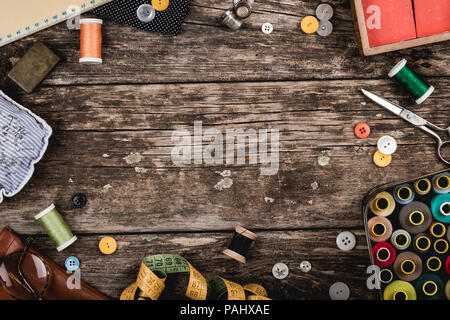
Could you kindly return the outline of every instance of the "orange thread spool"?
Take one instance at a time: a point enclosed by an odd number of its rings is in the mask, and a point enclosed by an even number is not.
[[[86,19],[80,19],[80,57],[79,62],[82,64],[102,64],[101,52],[102,42],[102,37],[101,28],[103,21],[100,19],[93,19],[90,18]]]

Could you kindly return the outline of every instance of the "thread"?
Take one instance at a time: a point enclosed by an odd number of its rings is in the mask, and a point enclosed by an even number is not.
[[[61,215],[55,208],[54,204],[51,204],[48,208],[37,214],[34,218],[39,221],[40,224],[44,230],[55,243],[57,246],[57,251],[61,251],[63,250],[75,242],[78,239],[73,234]]]
[[[377,242],[383,242],[387,240],[391,237],[393,229],[391,222],[386,218],[381,216],[375,216],[370,219],[369,219],[367,224],[369,232],[369,236],[372,241]]]
[[[398,81],[405,90],[409,92],[416,101],[417,105],[423,103],[433,92],[435,88],[422,79],[413,71],[407,66],[407,60],[403,58],[400,62],[395,65],[389,73],[389,77],[394,78]]]
[[[415,288],[409,283],[405,281],[399,280],[395,280],[386,287],[383,293],[383,299],[386,300],[395,300],[396,293],[403,292],[405,292],[407,297],[405,298],[408,300],[416,300],[417,296]]]
[[[236,30],[240,29],[241,25],[242,25],[242,21],[238,18],[236,14],[233,10],[229,9],[221,16],[221,20],[222,24],[228,27],[232,30]]]
[[[378,242],[372,249],[372,254],[374,262],[377,266],[382,267],[386,267],[392,265],[394,262],[396,258],[396,252],[393,246],[390,244],[386,242]]]
[[[442,223],[438,222],[434,222],[430,227],[429,231],[431,235],[432,235],[437,238],[443,237],[445,235],[446,229],[446,228]]]
[[[103,21],[100,19],[80,19],[80,57],[79,62],[82,64],[102,64],[102,35],[101,28]]]
[[[450,192],[450,174],[446,173],[444,173],[439,175],[435,175],[432,179],[433,189],[435,193],[441,194],[445,194]]]
[[[246,263],[246,257],[247,253],[253,242],[257,237],[257,235],[241,226],[237,225],[235,228],[235,233],[228,246],[228,248],[223,251],[224,254],[242,263]]]
[[[370,204],[370,208],[372,212],[376,215],[385,217],[388,216],[393,213],[396,204],[392,195],[387,192],[382,192],[378,194],[371,200]]]
[[[398,219],[400,224],[403,229],[407,231],[411,234],[417,234],[425,232],[430,226],[433,220],[430,208],[426,204],[418,201],[414,201],[402,207],[399,213]]]
[[[429,237],[427,235],[423,234],[418,234],[414,239],[414,248],[418,251],[423,253],[427,251],[428,251],[431,246],[431,241]]]
[[[445,209],[449,202],[450,204],[450,194],[439,194],[432,198],[431,203],[431,211],[434,218],[438,221],[442,223],[446,224],[450,223],[450,215],[445,214],[440,210],[442,209],[446,210]]]
[[[418,294],[421,299],[430,300],[436,300],[440,299],[442,295],[444,290],[444,286],[442,281],[437,275],[433,274],[424,274],[417,280],[416,285],[416,290]]]
[[[449,247],[449,243],[445,240],[443,239],[439,239],[434,242],[433,247],[436,252],[440,254],[444,254],[448,251]]]
[[[395,231],[394,231],[391,237],[391,241],[395,248],[399,250],[404,250],[408,248],[411,243],[411,235],[405,230],[399,229]]]
[[[410,282],[416,280],[422,273],[422,259],[416,254],[410,251],[405,251],[407,252],[400,253],[397,257],[393,265],[393,269],[398,278],[401,280]]]
[[[380,282],[384,283],[385,284],[390,283],[393,279],[393,274],[391,270],[387,269],[382,269],[381,271],[380,269],[379,278]]]
[[[429,270],[433,272],[439,271],[440,270],[442,266],[442,262],[440,258],[436,256],[428,256],[426,259],[426,265]]]
[[[395,187],[394,190],[393,194],[395,201],[399,203],[404,205],[410,203],[414,200],[415,194],[415,193],[412,187],[408,184],[404,184]]]
[[[414,188],[417,194],[421,195],[425,195],[429,193],[431,189],[431,183],[429,179],[425,178],[419,180],[414,183]]]

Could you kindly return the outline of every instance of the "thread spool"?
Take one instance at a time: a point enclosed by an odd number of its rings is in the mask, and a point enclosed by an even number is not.
[[[395,208],[395,203],[394,199],[390,193],[386,192],[381,192],[374,197],[370,204],[370,208],[372,212],[376,215],[381,216],[388,216],[393,213],[393,212]]]
[[[429,179],[425,178],[419,180],[414,183],[414,188],[417,194],[421,195],[425,195],[429,193],[431,189],[431,183]]]
[[[418,252],[424,253],[428,251],[430,249],[431,245],[431,241],[429,237],[427,235],[423,234],[418,234],[414,239],[413,243],[414,245],[415,250],[420,251]]]
[[[432,214],[435,219],[436,220],[442,223],[446,224],[450,223],[450,215],[446,214],[446,213],[448,209],[448,203],[450,203],[450,194],[440,194],[435,196],[434,196],[431,201],[431,210]]]
[[[80,20],[80,56],[79,63],[84,64],[102,64],[102,38],[101,27],[104,22],[100,19],[85,18]]]
[[[450,256],[448,256],[445,262],[445,267],[447,274],[449,274],[450,276]]]
[[[446,227],[442,223],[438,222],[435,222],[430,226],[429,231],[431,235],[437,238],[439,238],[444,236],[446,231]]]
[[[389,73],[389,77],[394,78],[399,82],[404,89],[410,93],[415,100],[417,104],[423,103],[433,92],[435,88],[422,79],[413,71],[407,66],[407,60],[403,58],[400,62],[395,65]]]
[[[222,24],[228,27],[232,30],[238,30],[242,26],[242,22],[236,14],[233,9],[229,9],[221,16],[221,20]]]
[[[440,258],[436,256],[429,256],[425,258],[426,264],[426,266],[430,271],[435,272],[440,270],[442,266],[442,262]]]
[[[418,294],[421,299],[430,300],[436,300],[440,299],[442,295],[444,290],[444,286],[442,281],[437,275],[433,274],[424,274],[417,280],[416,285],[416,290]]]
[[[241,226],[237,225],[235,228],[235,233],[228,246],[228,248],[223,251],[224,254],[242,263],[246,263],[246,255],[250,247],[257,237],[257,235]]]
[[[399,222],[402,228],[407,231],[411,234],[417,234],[425,232],[430,226],[433,220],[430,208],[426,204],[418,201],[414,201],[402,207],[399,213]]]
[[[406,251],[398,255],[393,265],[393,269],[395,273],[400,280],[408,281],[408,282],[416,280],[422,273],[422,259],[416,254],[410,251]]]
[[[409,283],[405,281],[399,280],[395,280],[386,287],[383,293],[383,299],[386,300],[395,300],[396,293],[401,292],[405,292],[407,296],[406,300],[416,300],[417,296],[415,288]]]
[[[387,269],[382,269],[381,271],[380,269],[379,278],[380,282],[386,284],[390,283],[393,279],[393,274],[391,270]]]
[[[395,248],[399,250],[404,250],[408,248],[411,243],[411,235],[405,230],[399,229],[395,231],[394,231],[391,237],[391,241]]]
[[[375,264],[380,267],[386,267],[392,265],[394,262],[396,258],[396,252],[393,246],[390,244],[386,242],[380,242],[375,245],[372,249],[372,254],[374,261]]]
[[[380,216],[375,216],[368,220],[368,224],[369,236],[372,241],[377,242],[382,242],[387,240],[391,237],[393,228],[391,223],[387,218]]]
[[[413,201],[415,196],[415,193],[412,187],[408,184],[404,184],[394,188],[394,198],[397,203],[405,205]]]
[[[439,194],[445,194],[450,192],[450,174],[446,173],[442,173],[444,174],[437,175],[432,178],[433,188],[434,192],[438,193]]]
[[[75,242],[78,239],[73,234],[61,215],[55,208],[54,204],[51,204],[48,208],[44,210],[35,216],[35,220],[38,220],[40,224],[44,230],[50,237],[54,241],[57,246],[57,251],[61,251],[65,249]]]
[[[442,239],[438,239],[434,242],[433,246],[434,250],[438,253],[441,254],[445,254],[449,249],[449,244],[446,240]]]
[[[252,12],[252,7],[254,3],[254,0],[234,0],[234,11],[236,14],[240,19],[244,19],[250,16]]]

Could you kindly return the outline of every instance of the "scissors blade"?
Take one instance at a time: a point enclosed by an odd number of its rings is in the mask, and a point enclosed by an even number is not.
[[[366,96],[378,104],[382,106],[398,116],[400,116],[400,115],[404,109],[405,108],[403,108],[392,103],[387,100],[380,97],[366,90],[362,89],[361,90],[365,96]]]

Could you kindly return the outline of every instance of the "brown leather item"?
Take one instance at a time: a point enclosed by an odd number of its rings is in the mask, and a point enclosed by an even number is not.
[[[80,289],[69,289],[66,284],[67,280],[70,276],[66,271],[50,260],[44,257],[38,252],[32,248],[30,248],[30,252],[35,253],[42,257],[45,262],[51,269],[51,279],[44,297],[49,300],[109,300],[106,296],[83,282],[81,282]],[[7,227],[5,227],[0,233],[0,259],[11,253],[24,250],[24,245],[21,239],[14,231]],[[0,285],[0,300],[14,300],[4,288]]]

